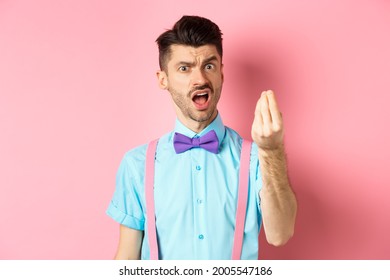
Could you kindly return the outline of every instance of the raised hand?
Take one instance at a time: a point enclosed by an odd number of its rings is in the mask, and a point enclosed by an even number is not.
[[[261,206],[266,237],[269,243],[278,246],[285,244],[290,239],[294,232],[297,204],[295,196],[291,188],[287,174],[287,167],[283,142],[284,132],[282,116],[278,108],[274,93],[270,90],[262,92],[256,106],[255,115],[252,127],[252,137],[259,149],[259,159],[262,181],[262,187],[260,193]]]
[[[269,150],[273,150],[283,147],[283,142],[284,132],[282,116],[278,108],[275,96],[275,94],[270,90],[266,91],[263,91],[258,101],[256,106],[254,120],[252,126],[252,130],[251,134],[253,140],[261,150],[265,151]]]

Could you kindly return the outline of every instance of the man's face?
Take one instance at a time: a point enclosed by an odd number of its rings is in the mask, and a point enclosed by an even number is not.
[[[222,63],[221,58],[214,45],[206,45],[195,48],[190,46],[180,45],[172,45],[170,57],[166,65],[166,70],[157,72],[160,87],[169,91],[173,99],[177,116],[182,123],[197,133],[213,121],[217,114],[217,104],[220,98],[223,81]]]

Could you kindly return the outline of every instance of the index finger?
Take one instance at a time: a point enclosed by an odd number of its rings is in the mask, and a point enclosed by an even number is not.
[[[268,90],[267,93],[267,97],[269,105],[270,112],[272,120],[272,122],[277,124],[281,124],[282,121],[281,114],[278,107],[275,94],[274,93],[272,90]]]

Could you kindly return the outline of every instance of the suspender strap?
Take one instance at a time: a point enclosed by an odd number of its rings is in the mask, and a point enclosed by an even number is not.
[[[158,249],[156,231],[155,217],[154,196],[154,176],[155,156],[158,139],[157,139],[150,142],[147,149],[145,167],[145,182],[146,204],[146,213],[148,234],[148,238],[150,250],[150,260],[158,260]]]
[[[243,140],[240,159],[239,187],[238,193],[238,197],[236,215],[236,223],[235,227],[234,240],[232,254],[232,259],[237,260],[241,259],[242,246],[243,242],[244,228],[246,215],[247,201],[248,197],[248,193],[249,171],[250,163],[251,141]]]
[[[249,171],[250,162],[251,142],[243,139],[240,161],[239,185],[236,215],[236,221],[232,254],[232,259],[237,260],[241,258],[244,229],[248,195]],[[159,255],[158,250],[155,218],[154,195],[154,174],[155,156],[158,139],[157,139],[150,142],[147,149],[145,167],[145,182],[146,204],[146,209],[148,236],[150,251],[150,260],[158,260]]]

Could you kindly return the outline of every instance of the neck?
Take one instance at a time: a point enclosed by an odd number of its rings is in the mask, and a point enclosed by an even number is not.
[[[196,133],[200,133],[203,130],[211,123],[214,121],[218,114],[218,113],[216,110],[209,119],[204,121],[198,121],[182,117],[183,116],[178,116],[178,118],[185,126],[191,130]]]

